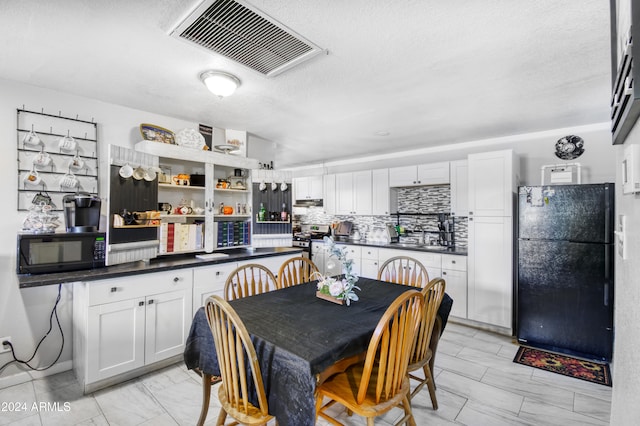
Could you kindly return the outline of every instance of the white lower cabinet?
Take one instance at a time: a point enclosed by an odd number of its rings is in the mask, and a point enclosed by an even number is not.
[[[213,295],[217,295],[224,298],[224,288],[227,277],[237,268],[237,262],[231,262],[216,265],[194,268],[193,273],[193,314],[205,304],[207,298]]]
[[[294,254],[290,254],[277,256],[273,256],[249,260],[238,262],[237,266],[239,267],[244,265],[253,263],[262,265],[268,268],[274,275],[277,279],[277,275],[282,264],[287,260],[296,257],[300,257],[302,253],[298,253]]]
[[[475,217],[469,219],[468,225],[469,239],[468,272],[468,319],[511,329],[512,323],[513,250],[512,241],[513,229],[511,217]]]
[[[360,276],[367,278],[377,279],[378,272],[379,266],[379,249],[372,247],[365,246],[361,248],[361,259]]]
[[[467,318],[467,257],[465,256],[442,254],[442,276],[445,280],[446,287],[446,293],[453,299],[453,303],[450,314],[460,318]]]
[[[361,269],[362,255],[362,251],[363,247],[355,245],[345,245],[347,258],[353,260],[352,267],[352,273],[355,275],[360,276],[362,271]],[[344,272],[342,271],[337,273]]]
[[[392,249],[379,249],[379,260],[380,266],[390,258],[398,256],[405,256],[413,258],[421,262],[427,270],[430,280],[441,276],[442,269],[441,268],[441,254],[437,253],[423,252],[410,250]]]
[[[192,269],[185,269],[175,271],[144,274],[91,282],[74,283],[73,311],[74,325],[74,370],[86,393],[141,374],[126,375],[137,370],[183,354],[192,318]]]

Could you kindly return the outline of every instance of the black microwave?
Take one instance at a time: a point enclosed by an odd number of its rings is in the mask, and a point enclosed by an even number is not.
[[[37,274],[63,272],[96,268],[105,266],[106,246],[106,234],[99,232],[82,232],[78,233],[18,234],[17,274]]]

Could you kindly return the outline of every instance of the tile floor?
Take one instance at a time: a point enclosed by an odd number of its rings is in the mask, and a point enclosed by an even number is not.
[[[412,402],[413,410],[418,425],[563,425],[605,425],[609,423],[611,388],[561,376],[513,363],[517,347],[510,338],[470,328],[449,322],[440,342],[436,359],[436,379],[439,410],[433,412],[426,386]],[[172,366],[124,383],[84,396],[71,371],[0,390],[0,402],[18,402],[25,410],[0,411],[0,425],[154,425],[195,425],[199,414],[201,398],[199,377],[179,363]],[[365,425],[366,421],[356,416],[347,417],[340,406],[332,407],[339,420],[348,425]],[[388,425],[401,416],[401,410],[395,409],[375,421],[378,425]],[[216,398],[212,398],[207,424],[214,424],[219,410]],[[43,406],[42,410],[32,410],[34,402]],[[329,424],[321,419],[318,424],[325,426]]]

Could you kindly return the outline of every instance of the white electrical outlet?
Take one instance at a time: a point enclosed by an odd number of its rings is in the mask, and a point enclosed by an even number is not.
[[[8,337],[4,337],[0,338],[0,353],[10,352],[11,351],[11,347],[8,345],[4,345],[1,343],[7,341],[11,342],[11,338],[9,335]]]

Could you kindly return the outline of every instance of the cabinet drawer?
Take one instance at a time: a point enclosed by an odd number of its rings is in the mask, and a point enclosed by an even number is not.
[[[90,306],[106,303],[142,297],[150,294],[154,294],[177,290],[190,288],[193,283],[193,274],[192,269],[181,269],[181,270],[135,275],[131,276],[104,280],[87,283],[89,296],[88,298]]]
[[[347,258],[355,261],[359,261],[361,259],[362,253],[362,246],[346,245],[345,246],[347,250]]]
[[[379,254],[379,250],[378,248],[366,247],[362,247],[361,250],[361,256],[363,260],[366,259],[378,261]]]
[[[237,262],[231,262],[213,266],[197,267],[193,269],[193,276],[194,288],[207,287],[218,287],[223,288],[227,278],[237,267]]]
[[[467,256],[446,255],[442,255],[442,269],[460,271],[467,271]]]

